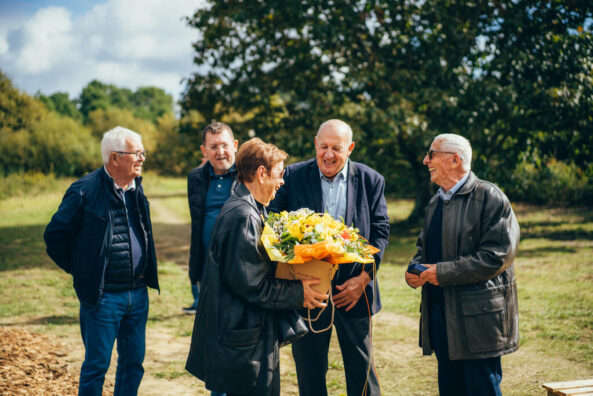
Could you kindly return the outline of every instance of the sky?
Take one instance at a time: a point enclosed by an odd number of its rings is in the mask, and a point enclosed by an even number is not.
[[[83,87],[94,79],[123,88],[136,89],[142,86],[155,86],[161,88],[178,100],[183,89],[182,79],[188,77],[197,70],[192,61],[193,56],[192,43],[199,38],[197,30],[188,28],[183,18],[192,15],[199,7],[203,7],[205,0],[0,0],[0,69],[11,78],[14,86],[32,95],[38,92],[48,95],[57,92],[67,92],[71,98],[78,97]]]

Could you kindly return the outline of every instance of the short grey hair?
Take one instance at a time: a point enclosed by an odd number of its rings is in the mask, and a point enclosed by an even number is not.
[[[332,126],[337,129],[341,129],[345,131],[348,139],[348,143],[351,143],[353,138],[353,133],[351,127],[346,123],[345,122],[338,119],[330,119],[330,120],[323,122],[319,127],[316,136],[318,136],[320,131],[325,128],[328,127]]]
[[[472,150],[470,143],[466,138],[462,136],[457,134],[446,133],[438,135],[434,138],[434,142],[441,142],[440,149],[441,151],[445,151],[452,152],[458,154],[461,160],[462,169],[467,172],[471,170]]]
[[[126,151],[127,147],[127,141],[130,140],[142,143],[142,139],[141,135],[129,129],[117,125],[116,127],[106,132],[103,136],[101,144],[101,153],[104,165],[105,164],[109,163],[111,153],[115,151]]]

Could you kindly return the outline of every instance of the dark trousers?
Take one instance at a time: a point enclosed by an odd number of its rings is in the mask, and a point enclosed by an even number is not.
[[[501,358],[497,357],[485,359],[465,360],[449,360],[445,312],[442,303],[429,303],[429,325],[431,345],[435,352],[438,363],[438,378],[439,392],[441,396],[501,396],[500,384],[502,377]]]
[[[381,395],[378,380],[373,363],[370,360],[370,322],[368,317],[356,318],[346,317],[342,310],[336,309],[334,323],[343,359],[348,395],[362,396]],[[300,396],[327,396],[326,379],[328,368],[328,353],[332,329],[325,332],[317,334],[310,332],[292,344],[292,352],[295,362]],[[322,329],[327,327],[331,320],[331,307],[327,307],[319,319],[313,323],[313,329]],[[313,318],[313,311],[310,316]]]
[[[145,355],[145,330],[147,321],[149,305],[148,295],[146,287],[120,292],[104,292],[98,304],[92,305],[81,302],[80,307],[80,321],[81,333],[85,349],[85,358],[81,368],[79,383],[79,395],[101,396],[105,375],[110,365],[113,346],[117,338],[117,345],[118,357],[114,391],[114,395],[136,395],[144,373],[143,362]]]

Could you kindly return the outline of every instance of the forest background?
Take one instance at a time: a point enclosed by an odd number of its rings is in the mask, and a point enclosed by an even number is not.
[[[241,143],[255,135],[280,146],[290,154],[290,163],[313,156],[313,136],[319,124],[328,118],[340,118],[352,125],[357,143],[352,159],[371,165],[386,177],[388,196],[416,199],[409,221],[418,221],[432,191],[422,159],[434,135],[450,131],[468,137],[474,149],[473,170],[481,177],[497,183],[513,201],[565,206],[593,203],[593,72],[592,7],[589,1],[486,1],[464,2],[428,0],[423,2],[405,1],[293,1],[238,2],[215,1],[184,20],[197,31],[194,46],[196,72],[185,79],[185,90],[176,108],[172,97],[161,89],[149,86],[133,90],[93,80],[74,99],[63,93],[27,95],[12,84],[10,77],[0,71],[0,170],[3,196],[15,194],[24,179],[40,185],[43,177],[80,176],[100,165],[99,144],[103,132],[119,124],[142,133],[149,157],[145,168],[166,175],[184,175],[201,162],[200,130],[214,119],[229,123]]]

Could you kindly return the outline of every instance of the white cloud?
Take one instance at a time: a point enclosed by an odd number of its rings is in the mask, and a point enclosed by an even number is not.
[[[192,62],[193,54],[191,44],[197,37],[197,31],[186,26],[183,17],[192,15],[198,7],[203,6],[203,1],[185,0],[110,0],[94,7],[84,14],[74,15],[64,7],[48,7],[37,10],[35,14],[6,30],[0,30],[0,68],[11,76],[16,86],[30,93],[41,91],[47,94],[59,91],[69,92],[73,96],[77,96],[85,85],[94,79],[132,89],[147,85],[161,87],[177,98],[182,89],[181,79],[189,76],[194,69]]]

